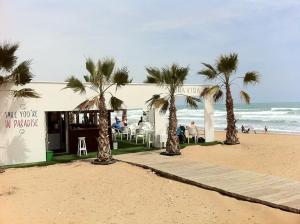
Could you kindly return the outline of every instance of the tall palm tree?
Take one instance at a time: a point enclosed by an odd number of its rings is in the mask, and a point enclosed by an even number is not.
[[[2,43],[0,46],[0,87],[5,85],[5,84],[9,85],[9,89],[0,89],[0,91],[8,92],[12,94],[12,96],[19,98],[22,97],[27,97],[38,98],[39,96],[32,88],[11,89],[11,85],[22,86],[28,83],[33,79],[33,75],[30,71],[30,61],[24,61],[17,65],[17,56],[15,56],[15,53],[20,46],[17,44]],[[0,173],[4,173],[4,169],[0,169]]]
[[[117,88],[125,85],[131,82],[128,76],[128,71],[126,67],[119,69],[115,69],[115,63],[113,59],[107,59],[99,60],[96,64],[90,59],[86,59],[86,68],[89,74],[84,76],[85,84],[78,79],[73,76],[69,77],[66,81],[67,83],[66,88],[70,88],[74,91],[82,94],[86,92],[86,88],[93,90],[96,94],[95,96],[85,101],[78,105],[77,109],[82,110],[87,110],[91,108],[97,107],[99,111],[99,129],[98,146],[97,159],[93,162],[96,164],[109,164],[115,161],[112,158],[108,130],[108,113],[106,107],[105,98],[105,94],[111,94],[110,103],[111,109],[117,110],[121,108],[123,101],[112,95],[109,91],[114,85]]]
[[[231,87],[237,79],[242,79],[245,86],[249,84],[255,84],[259,82],[259,77],[258,73],[254,71],[246,72],[243,77],[234,77],[238,66],[238,56],[235,52],[228,55],[221,55],[217,60],[215,66],[209,65],[211,64],[201,63],[205,66],[198,74],[202,75],[208,80],[217,82],[216,84],[210,87],[205,88],[201,94],[202,98],[208,95],[212,95],[215,101],[217,101],[221,99],[223,95],[223,90],[225,90],[226,100],[227,120],[226,137],[225,144],[231,144],[229,145],[239,144],[239,140],[237,136],[236,121],[234,114],[234,105],[231,91]],[[243,101],[248,104],[250,103],[250,97],[246,91],[240,91],[240,96]]]
[[[186,97],[186,101],[187,105],[193,108],[198,108],[197,103],[201,100],[194,97],[188,96],[181,94],[176,94],[176,90],[181,87],[184,83],[188,74],[189,68],[187,67],[180,67],[176,64],[174,64],[169,67],[165,67],[161,69],[154,67],[147,67],[146,70],[148,74],[145,83],[153,83],[159,86],[167,87],[168,93],[164,94],[156,94],[151,97],[147,102],[151,107],[160,108],[161,112],[165,113],[169,108],[169,119],[168,136],[166,146],[166,151],[161,154],[168,155],[180,155],[180,149],[179,140],[176,131],[177,126],[176,105],[176,96],[180,95]]]
[[[6,85],[4,84],[10,85],[21,86],[31,82],[33,75],[30,70],[30,61],[28,60],[24,61],[17,65],[17,57],[15,54],[20,45],[16,44],[2,43],[0,46],[0,87]],[[15,97],[24,97],[39,98],[38,94],[31,88],[11,89],[11,86],[9,88],[0,90],[1,91],[6,91],[11,93]]]

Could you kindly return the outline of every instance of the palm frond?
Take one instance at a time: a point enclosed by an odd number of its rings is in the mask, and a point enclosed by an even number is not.
[[[198,104],[197,103],[201,101],[199,98],[194,97],[190,96],[186,96],[186,102],[187,106],[193,109],[197,109],[198,108]]]
[[[86,61],[86,68],[88,72],[89,72],[91,77],[94,77],[96,74],[96,67],[94,63],[91,58],[88,58]]]
[[[16,63],[17,59],[17,58],[15,55],[15,53],[19,46],[18,44],[14,44],[4,43],[0,45],[0,70],[3,69],[9,72],[10,71],[11,71]]]
[[[159,99],[160,98],[160,94],[154,94],[150,99],[146,101],[146,104],[148,104],[148,106],[153,107],[154,105],[155,100]]]
[[[162,101],[161,102],[160,112],[165,114],[167,111],[169,107],[169,101],[166,99],[165,99]]]
[[[232,53],[228,55],[221,55],[217,61],[217,68],[220,73],[223,73],[227,75],[231,75],[232,72],[236,71],[238,64],[238,54],[234,53]]]
[[[173,64],[171,67],[171,75],[172,77],[175,81],[176,86],[182,85],[186,79],[189,71],[189,68],[187,67],[180,67],[176,64]]]
[[[167,110],[169,106],[169,101],[165,98],[164,97],[160,97],[160,98],[154,100],[152,104],[154,108],[159,108],[160,110],[160,112],[165,113]]]
[[[161,95],[160,94],[156,94],[154,95],[148,100],[146,102],[150,107],[159,108],[160,110],[160,112],[164,113],[168,110],[169,106],[169,102],[167,98],[165,97],[161,97]]]
[[[203,65],[209,69],[215,72],[216,74],[217,72],[213,66],[207,63],[202,63],[202,65]]]
[[[73,90],[75,92],[85,93],[85,87],[81,81],[73,76],[72,76],[67,79],[66,80],[67,84],[65,88],[69,88]]]
[[[222,99],[223,93],[223,92],[219,86],[217,85],[210,87],[205,87],[200,94],[201,97],[204,97],[209,95],[213,97],[215,102],[216,102],[221,99]]]
[[[33,76],[31,72],[30,71],[30,61],[25,61],[21,63],[13,70],[11,75],[9,76],[11,80],[12,81],[17,85],[24,85],[28,83],[32,80]]]
[[[161,76],[163,80],[163,83],[169,85],[173,85],[176,81],[176,71],[172,71],[171,69],[173,69],[168,67],[168,66],[161,68]]]
[[[208,80],[212,80],[216,78],[217,77],[217,73],[213,73],[215,72],[209,69],[203,69],[197,73],[203,76]]]
[[[98,72],[99,72],[106,77],[106,80],[109,80],[113,72],[115,65],[115,61],[112,59],[104,59],[102,62],[101,67],[98,66]]]
[[[201,63],[207,68],[205,68],[198,72],[198,74],[203,75],[207,80],[211,80],[215,79],[218,75],[217,71],[214,69],[212,65],[204,63]]]
[[[92,99],[88,99],[79,104],[75,109],[83,110],[87,110],[92,109],[95,107],[97,108],[99,104],[99,97],[97,96],[93,97]]]
[[[255,84],[259,83],[259,74],[257,72],[251,71],[253,72],[247,72],[245,75],[243,81],[245,86],[246,85],[251,84]]]
[[[12,95],[17,98],[40,98],[39,94],[34,90],[30,88],[22,88],[24,89],[17,90],[13,90]]]
[[[213,96],[215,102],[216,102],[222,99],[224,94],[223,93],[223,92],[220,88]]]
[[[249,95],[249,94],[244,91],[240,91],[240,96],[242,101],[243,101],[247,104],[251,103],[250,102],[250,98],[251,99]]]
[[[145,83],[150,83],[162,85],[164,82],[164,80],[159,69],[155,67],[146,67],[146,70],[148,74],[146,78]]]
[[[84,77],[85,82],[90,82],[90,76],[86,75]]]
[[[201,91],[200,96],[201,97],[205,97],[208,93],[208,89],[209,91],[210,87],[206,87]]]
[[[123,86],[133,81],[131,80],[129,80],[129,73],[126,67],[122,67],[124,68],[119,69],[114,73],[112,81],[112,82],[117,85],[115,86],[118,87]]]
[[[110,105],[113,110],[119,110],[121,107],[123,103],[124,102],[120,99],[116,97],[112,96],[110,99]]]

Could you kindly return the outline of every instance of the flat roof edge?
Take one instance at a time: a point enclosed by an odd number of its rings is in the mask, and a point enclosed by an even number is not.
[[[65,84],[68,82],[58,81],[31,81],[31,84]],[[187,83],[182,86],[210,86],[213,84],[191,84]],[[131,83],[126,85],[147,85],[154,86],[157,84],[145,83]]]

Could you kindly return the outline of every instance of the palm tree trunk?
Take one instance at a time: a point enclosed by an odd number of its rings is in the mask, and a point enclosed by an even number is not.
[[[175,93],[171,94],[169,112],[169,122],[168,133],[168,137],[166,145],[166,149],[167,153],[172,154],[178,154],[180,153],[180,149],[179,140],[177,134],[176,135],[177,121],[176,111],[175,98],[174,94]]]
[[[226,139],[224,143],[230,145],[239,144],[239,141],[237,135],[236,124],[235,126],[236,122],[234,115],[234,109],[233,100],[229,84],[226,84],[226,102],[227,120]]]
[[[100,96],[99,103],[99,107],[98,105],[99,111],[99,131],[98,144],[98,148],[97,157],[98,161],[103,162],[108,162],[112,160],[109,137],[108,130],[107,112],[105,104],[105,100],[104,95],[101,94]]]

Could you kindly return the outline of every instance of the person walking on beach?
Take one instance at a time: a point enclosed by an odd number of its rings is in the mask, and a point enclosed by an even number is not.
[[[266,134],[268,130],[266,125],[264,128],[265,134]]]
[[[243,124],[241,127],[242,134],[243,133],[245,133],[245,128]]]
[[[143,122],[143,117],[141,115],[139,122],[138,120],[138,125],[142,124]]]

